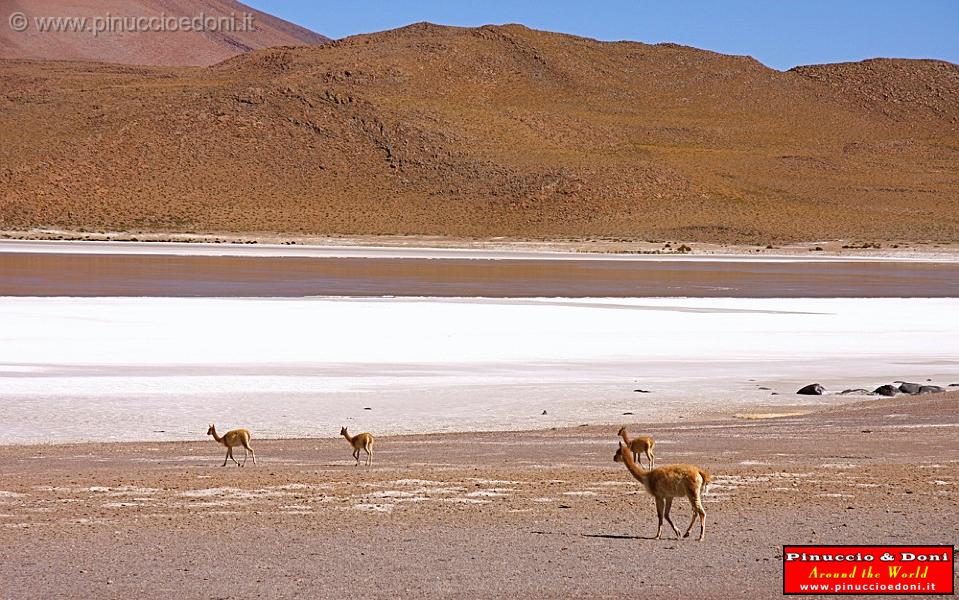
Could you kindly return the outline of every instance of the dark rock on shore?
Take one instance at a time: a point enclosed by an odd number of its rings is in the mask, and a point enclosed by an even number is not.
[[[899,391],[910,394],[918,394],[922,386],[917,383],[904,382],[900,382]]]
[[[824,391],[823,385],[816,383],[804,386],[795,393],[802,395],[822,395]]]
[[[884,396],[895,396],[899,392],[899,388],[895,386],[890,384],[886,384],[875,389],[873,393],[875,393]]]
[[[944,387],[933,385],[926,385],[919,388],[918,394],[938,393],[946,391]]]

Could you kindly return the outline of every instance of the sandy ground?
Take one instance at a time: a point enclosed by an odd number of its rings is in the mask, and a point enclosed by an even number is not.
[[[219,467],[223,455],[212,441],[165,443],[0,447],[0,598],[100,598],[174,595],[185,598],[350,597],[658,597],[779,597],[782,543],[955,543],[959,529],[956,493],[959,448],[958,393],[863,402],[807,415],[632,427],[655,436],[659,463],[691,462],[712,470],[715,480],[707,497],[707,541],[650,539],[656,528],[653,502],[612,458],[616,429],[587,427],[536,432],[460,434],[380,438],[373,468],[354,467],[343,439],[309,439],[255,442],[259,465]],[[674,521],[683,528],[691,513],[682,501],[674,507]]]

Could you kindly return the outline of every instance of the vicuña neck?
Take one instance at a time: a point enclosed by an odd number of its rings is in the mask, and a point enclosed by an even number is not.
[[[643,468],[634,461],[629,448],[623,448],[621,455],[626,466],[629,471],[638,481],[643,482],[648,474]]]
[[[218,435],[214,427],[213,429],[212,427],[212,435],[215,441],[219,443],[222,442],[222,438]]]
[[[349,435],[348,432],[342,432],[343,437],[349,441],[350,442],[352,442],[354,436]]]

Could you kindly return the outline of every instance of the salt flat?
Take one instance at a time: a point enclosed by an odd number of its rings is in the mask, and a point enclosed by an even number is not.
[[[835,391],[907,379],[945,384],[959,380],[959,299],[893,299],[622,298],[564,299],[307,298],[285,299],[205,298],[51,298],[0,298],[0,439],[3,443],[191,439],[201,437],[208,423],[251,426],[259,437],[333,436],[341,424],[387,433],[527,429],[619,421],[660,421],[763,408],[842,402],[847,396],[804,397],[793,394],[800,385],[816,381]]]

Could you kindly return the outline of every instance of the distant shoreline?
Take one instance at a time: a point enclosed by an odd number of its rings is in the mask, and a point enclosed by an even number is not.
[[[519,238],[467,238],[432,236],[330,236],[259,233],[86,232],[50,229],[36,229],[25,231],[0,231],[0,252],[44,252],[126,254],[214,255],[339,257],[344,256],[373,257],[389,256],[395,257],[463,258],[636,259],[646,257],[660,259],[731,258],[736,260],[779,259],[810,261],[843,259],[848,260],[893,260],[935,262],[959,262],[959,243],[886,241],[830,240],[785,243],[778,245],[726,244],[677,240],[621,240],[590,238],[525,239]]]
[[[740,428],[775,427],[809,420],[823,421],[833,414],[847,416],[870,412],[877,408],[903,406],[913,402],[916,407],[959,401],[959,392],[953,386],[943,392],[917,395],[901,393],[893,397],[875,395],[848,395],[832,394],[822,397],[836,402],[815,404],[767,404],[714,409],[675,418],[650,418],[630,413],[617,418],[601,418],[575,425],[503,428],[432,430],[412,432],[377,432],[377,440],[394,442],[467,440],[471,438],[516,438],[585,433],[614,429],[624,423],[632,424],[633,428],[669,429],[676,431],[708,430],[734,430]],[[209,439],[199,427],[195,437],[145,439],[98,439],[0,442],[0,452],[57,451],[73,450],[81,454],[88,451],[126,451],[145,445],[155,448],[205,444]],[[254,427],[256,441],[286,445],[304,445],[314,442],[339,444],[341,438],[334,429],[320,430],[317,435],[263,435]],[[929,426],[948,430],[959,427],[959,423],[940,420]]]

